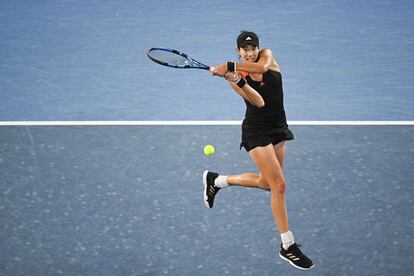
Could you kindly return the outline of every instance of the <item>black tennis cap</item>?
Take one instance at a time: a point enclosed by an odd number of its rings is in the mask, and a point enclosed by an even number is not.
[[[259,47],[259,40],[257,35],[253,32],[245,31],[241,31],[241,32],[237,38],[237,47],[240,48],[244,47],[246,45],[250,44]]]

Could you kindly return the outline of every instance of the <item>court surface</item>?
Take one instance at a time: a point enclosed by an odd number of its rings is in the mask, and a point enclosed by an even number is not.
[[[236,4],[226,1],[120,1],[0,1],[0,275],[303,275],[414,275],[414,251],[411,246],[414,233],[413,173],[414,161],[414,82],[413,3],[408,1],[240,1]],[[152,63],[146,56],[147,49],[159,46],[179,49],[210,65],[236,59],[234,39],[241,29],[257,31],[263,47],[272,49],[282,68],[287,116],[290,122],[305,121],[290,125],[296,140],[287,143],[285,167],[289,221],[296,240],[314,261],[315,268],[307,272],[298,271],[277,257],[280,241],[270,209],[270,193],[260,190],[234,187],[218,192],[214,209],[208,210],[203,204],[201,176],[205,168],[227,174],[257,171],[244,150],[239,151],[240,125],[219,125],[225,120],[242,120],[245,105],[225,82],[204,72],[175,70]],[[121,125],[130,121],[162,121],[215,120],[216,125]],[[374,120],[378,125],[342,125],[343,121]],[[217,152],[213,157],[203,156],[204,144],[214,144]],[[340,121],[332,125],[307,125],[306,121]],[[33,121],[57,121],[55,126],[33,125]],[[104,120],[117,121],[120,125],[105,125]],[[68,121],[80,121],[79,125],[63,125]],[[83,125],[98,120],[104,125]]]
[[[104,127],[3,127],[0,141],[2,156],[2,229],[2,273],[9,275],[37,274],[94,275],[161,275],[165,273],[176,275],[296,275],[297,271],[277,258],[276,250],[280,243],[269,207],[270,193],[261,190],[233,187],[219,192],[214,209],[205,208],[202,197],[202,171],[208,169],[229,173],[256,171],[245,152],[238,150],[239,127],[235,126],[163,126],[126,127],[108,126]],[[332,127],[292,127],[298,140],[288,143],[286,166],[288,187],[287,200],[291,224],[297,240],[314,260],[317,266],[309,275],[409,275],[413,267],[411,241],[414,222],[413,215],[412,156],[414,148],[412,127],[362,127],[358,126]],[[202,155],[202,146],[207,143],[217,144],[217,152],[213,159]]]

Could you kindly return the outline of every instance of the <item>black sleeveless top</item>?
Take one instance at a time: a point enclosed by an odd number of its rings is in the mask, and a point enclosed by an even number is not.
[[[256,107],[247,101],[245,99],[246,108],[244,124],[254,126],[266,126],[280,128],[287,127],[286,117],[284,108],[283,99],[282,77],[280,72],[268,70],[267,72],[263,74],[262,81],[259,82],[252,80],[249,75],[245,78],[248,84],[259,93],[265,102],[265,106],[261,108]]]

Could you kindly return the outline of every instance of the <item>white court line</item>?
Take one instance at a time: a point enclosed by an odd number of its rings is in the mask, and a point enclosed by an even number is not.
[[[152,120],[144,121],[124,121],[118,120],[120,121],[0,121],[0,126],[210,126],[241,125],[241,121],[198,121],[194,120],[184,121],[150,121]],[[357,125],[366,126],[403,126],[405,125],[410,126],[414,125],[414,121],[393,121],[389,120],[383,121],[378,121],[288,121],[288,125],[311,126],[359,126]]]

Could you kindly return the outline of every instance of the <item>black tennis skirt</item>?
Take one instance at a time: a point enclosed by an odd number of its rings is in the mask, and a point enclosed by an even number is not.
[[[243,121],[242,128],[242,141],[240,145],[240,150],[243,146],[247,152],[257,147],[262,147],[271,144],[275,145],[283,141],[294,140],[294,135],[288,127],[287,124],[283,126],[256,125],[250,125]]]

